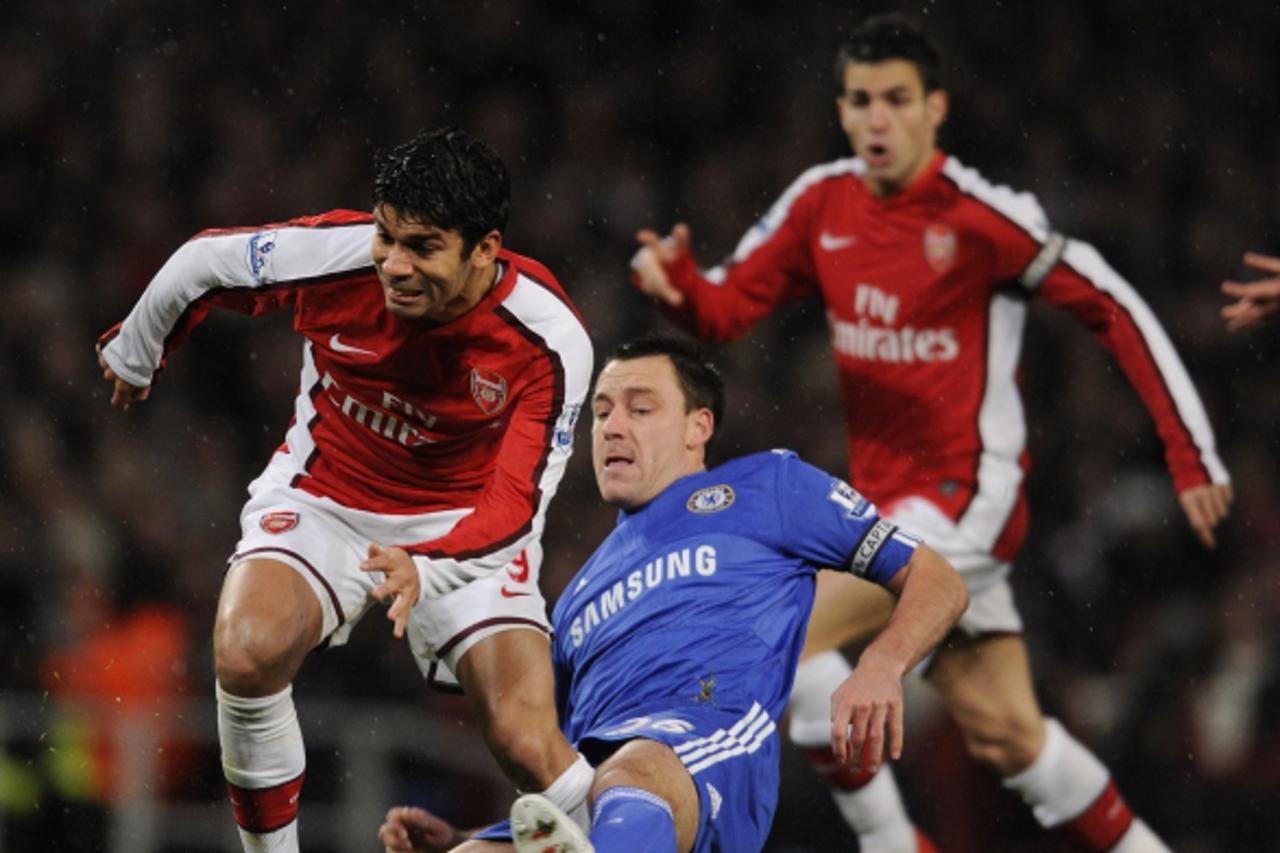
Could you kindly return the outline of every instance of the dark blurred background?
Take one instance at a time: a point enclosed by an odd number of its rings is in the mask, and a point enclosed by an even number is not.
[[[213,727],[209,639],[224,561],[236,540],[244,489],[282,439],[296,389],[301,343],[286,318],[214,317],[171,362],[150,401],[123,414],[112,410],[92,352],[96,335],[123,317],[164,258],[195,231],[369,204],[372,153],[425,127],[456,123],[489,140],[509,163],[515,188],[508,245],[547,263],[579,304],[602,355],[621,338],[666,324],[625,281],[636,228],[690,221],[702,263],[715,263],[803,168],[848,153],[835,121],[831,61],[841,36],[869,14],[895,7],[918,18],[940,46],[953,103],[942,144],[993,181],[1036,193],[1057,229],[1091,242],[1141,291],[1166,326],[1204,397],[1238,500],[1213,552],[1198,547],[1176,503],[1149,418],[1111,360],[1082,329],[1042,305],[1033,311],[1023,374],[1031,430],[1033,533],[1014,575],[1044,704],[1104,757],[1138,811],[1179,851],[1280,850],[1280,383],[1280,326],[1228,338],[1218,317],[1220,280],[1245,277],[1243,251],[1280,252],[1280,6],[1271,2],[1188,5],[1139,0],[1103,4],[744,2],[169,3],[13,1],[0,5],[0,785],[0,850],[237,850],[223,797]],[[377,613],[341,648],[310,661],[295,689],[310,752],[302,831],[307,850],[370,849],[382,808],[401,799],[424,803],[462,821],[485,819],[506,795],[482,751],[449,752],[467,733],[458,699],[430,693]],[[787,445],[838,474],[848,469],[822,310],[797,304],[720,353],[731,383],[726,454]],[[913,690],[913,722],[899,775],[916,818],[949,851],[1056,849],[998,783],[969,765],[952,725]],[[594,494],[585,434],[550,513],[544,583],[551,600],[613,522]],[[790,750],[771,851],[856,849],[824,793]],[[342,836],[322,831],[334,814],[355,825]]]

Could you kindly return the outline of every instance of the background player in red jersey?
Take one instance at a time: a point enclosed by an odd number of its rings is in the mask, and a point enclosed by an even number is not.
[[[582,804],[594,774],[558,731],[555,713],[545,605],[537,584],[544,516],[572,450],[574,424],[590,378],[592,347],[575,309],[549,270],[501,246],[510,202],[506,166],[487,145],[462,131],[444,128],[378,154],[371,215],[343,210],[259,228],[202,232],[178,250],[158,272],[128,317],[99,340],[99,361],[119,409],[146,398],[164,359],[215,304],[254,314],[290,307],[305,342],[300,390],[286,440],[254,484],[241,516],[242,537],[230,561],[213,628],[219,729],[224,769],[245,850],[298,850],[296,814],[306,763],[291,694],[291,683],[308,651],[343,643],[369,603],[388,600],[397,638],[407,633],[418,664],[431,679],[442,661],[457,675],[493,754],[519,788],[540,791],[569,812]],[[411,569],[389,582],[382,573],[397,565]]]
[[[971,604],[951,642],[934,659],[926,674],[961,728],[969,754],[993,770],[1026,801],[1043,827],[1062,827],[1087,850],[1164,850],[1164,845],[1128,808],[1103,764],[1038,707],[1019,618],[1006,577],[1026,531],[1026,429],[1016,380],[1027,301],[1037,295],[1075,315],[1113,353],[1155,419],[1182,507],[1203,545],[1214,546],[1214,527],[1226,515],[1232,495],[1204,409],[1165,333],[1141,298],[1090,246],[1053,233],[1034,199],[991,184],[935,147],[949,101],[939,82],[937,52],[909,22],[889,16],[866,21],[836,58],[839,121],[857,157],[815,167],[801,176],[739,244],[729,264],[703,275],[689,252],[689,227],[678,224],[667,238],[641,231],[634,281],[677,321],[705,340],[732,340],[790,298],[819,294],[826,305],[844,402],[853,483],[898,523],[924,536],[960,570],[970,587]],[[865,852],[929,849],[910,824],[888,769],[873,774],[836,766],[824,749],[812,751]],[[845,659],[832,651],[802,663],[791,708],[793,741],[818,747],[830,691],[850,670]],[[814,649],[831,641],[820,633],[829,613],[865,606],[863,589],[826,581],[809,635]]]
[[[1250,252],[1245,255],[1245,263],[1253,268],[1270,274],[1269,278],[1251,282],[1225,281],[1222,285],[1222,292],[1235,298],[1235,302],[1222,308],[1222,315],[1229,331],[1235,332],[1249,330],[1272,320],[1280,309],[1280,258]]]

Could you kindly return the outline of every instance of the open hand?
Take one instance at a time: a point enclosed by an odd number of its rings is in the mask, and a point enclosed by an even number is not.
[[[417,567],[410,556],[403,549],[395,547],[384,548],[374,542],[369,545],[368,558],[360,563],[359,569],[366,572],[383,572],[384,580],[371,592],[380,601],[391,602],[386,617],[395,623],[393,633],[396,638],[403,638],[410,614],[420,597],[420,578]]]
[[[383,823],[378,832],[378,840],[384,844],[386,853],[442,853],[465,841],[465,837],[446,821],[421,808],[400,805],[389,810]]]
[[[1280,310],[1280,258],[1249,252],[1244,257],[1245,263],[1252,268],[1271,274],[1270,278],[1249,282],[1224,281],[1221,286],[1222,292],[1238,300],[1222,308],[1220,313],[1226,322],[1228,331],[1235,332],[1252,329],[1274,318]]]
[[[1227,516],[1233,497],[1232,487],[1228,484],[1214,484],[1210,483],[1186,489],[1177,496],[1196,536],[1206,548],[1215,548],[1214,529],[1221,520]]]
[[[633,284],[646,295],[665,305],[678,306],[684,302],[684,294],[671,283],[665,267],[672,265],[682,254],[689,252],[690,230],[686,224],[678,223],[667,238],[662,238],[652,229],[642,229],[635,235],[641,247],[633,257],[631,263]]]
[[[875,773],[886,758],[898,759],[901,755],[904,737],[903,700],[901,674],[873,663],[860,662],[853,672],[836,690],[831,701],[832,739],[833,753],[838,761],[864,772]],[[886,728],[888,732],[888,741],[886,745]]]

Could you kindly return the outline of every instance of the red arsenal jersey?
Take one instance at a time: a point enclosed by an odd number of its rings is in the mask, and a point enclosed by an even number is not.
[[[539,263],[503,249],[499,256],[499,278],[489,293],[467,313],[445,324],[401,319],[385,310],[383,291],[369,255],[374,229],[369,213],[335,212],[252,229],[203,232],[182,246],[158,272],[127,319],[102,337],[106,360],[121,379],[139,386],[148,386],[164,359],[215,304],[252,314],[291,308],[295,328],[304,338],[304,360],[294,417],[281,450],[293,462],[295,487],[357,509],[386,515],[472,509],[448,535],[429,543],[394,543],[432,559],[484,559],[499,568],[542,530],[544,511],[560,480],[572,448],[574,425],[590,380],[593,350],[580,318],[555,278]]]
[[[1012,557],[1025,535],[1026,426],[1016,377],[1029,298],[1039,296],[1075,315],[1113,353],[1153,416],[1178,491],[1206,482],[1227,482],[1204,409],[1170,341],[1147,305],[1090,245],[1053,233],[1033,196],[989,184],[979,174],[940,152],[925,173],[903,192],[889,198],[876,198],[862,182],[863,162],[851,157],[805,171],[746,235],[727,264],[703,275],[687,255],[669,270],[673,283],[687,295],[683,306],[668,312],[702,339],[733,340],[788,298],[819,294],[826,306],[844,406],[853,484],[883,507],[908,494],[923,494],[947,511],[966,533],[1005,560]]]

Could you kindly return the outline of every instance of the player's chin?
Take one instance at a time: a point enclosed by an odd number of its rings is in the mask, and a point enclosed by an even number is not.
[[[403,319],[418,319],[423,317],[431,310],[431,302],[422,295],[415,299],[409,300],[396,296],[389,292],[386,296],[384,304],[388,312]]]
[[[630,505],[633,490],[620,480],[616,473],[607,470],[597,472],[597,483],[601,496],[605,502],[611,505],[623,507]]]

